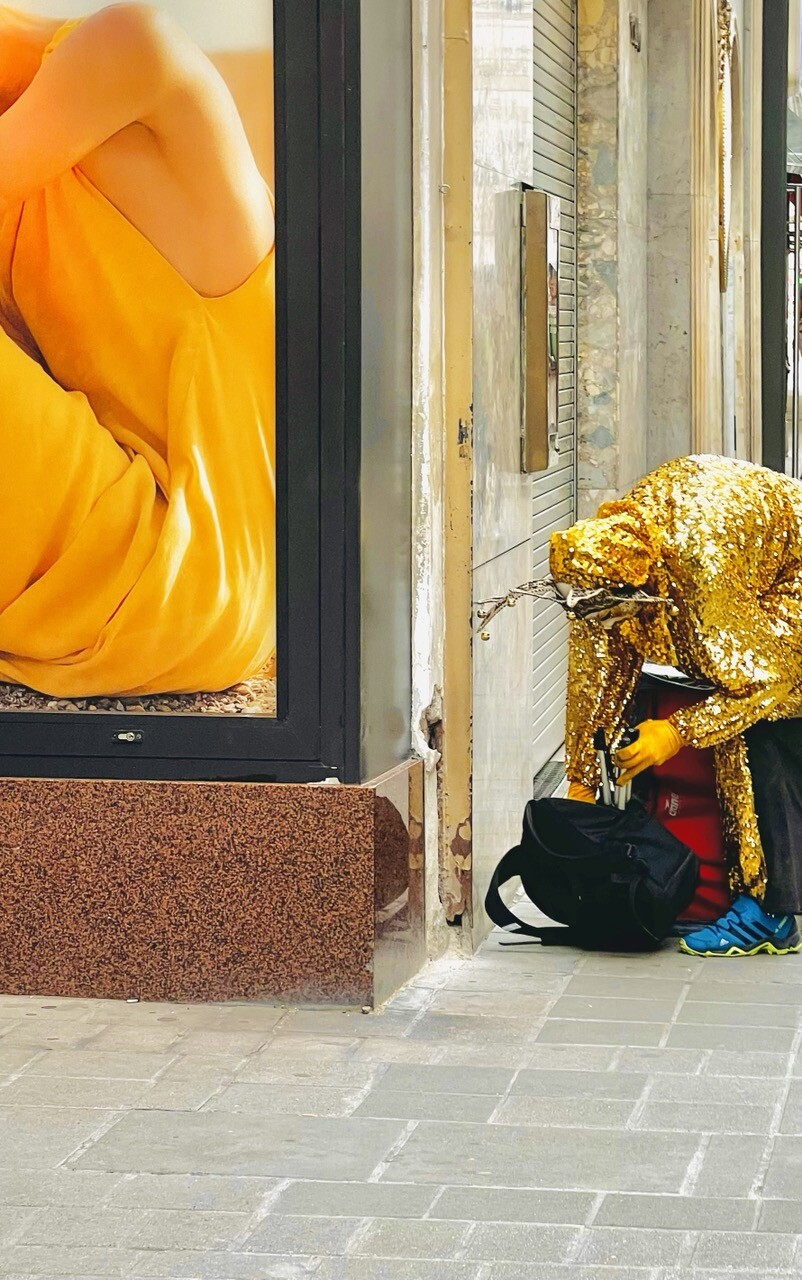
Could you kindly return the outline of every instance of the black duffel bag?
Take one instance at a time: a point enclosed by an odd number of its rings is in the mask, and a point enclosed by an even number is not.
[[[695,854],[647,813],[638,801],[631,801],[626,809],[553,798],[530,801],[525,810],[521,843],[503,856],[492,878],[484,906],[493,923],[511,933],[527,935],[546,945],[568,945],[590,950],[639,951],[654,949],[668,936],[676,920],[694,896],[699,866]],[[520,877],[526,895],[547,917],[568,927],[537,928],[517,918],[504,903],[498,890],[513,877]]]

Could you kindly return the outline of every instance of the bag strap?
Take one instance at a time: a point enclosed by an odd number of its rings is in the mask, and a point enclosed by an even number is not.
[[[525,936],[545,946],[576,945],[576,940],[570,928],[559,926],[538,929],[517,917],[505,904],[500,894],[500,888],[510,880],[520,875],[522,849],[520,845],[509,850],[499,862],[490,881],[485,900],[485,911],[494,924],[506,932]]]

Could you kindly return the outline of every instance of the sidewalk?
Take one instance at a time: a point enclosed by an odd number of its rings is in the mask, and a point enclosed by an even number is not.
[[[196,1277],[200,1280],[265,1280],[313,1275],[318,1280],[715,1280],[799,1280],[802,1256],[802,958],[693,961],[670,948],[652,957],[616,958],[502,945],[497,934],[473,961],[438,961],[379,1014],[286,1010],[261,1006],[187,1007],[0,998],[0,1274],[4,1277]]]

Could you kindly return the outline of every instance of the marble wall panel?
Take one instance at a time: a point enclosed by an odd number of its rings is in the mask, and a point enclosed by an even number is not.
[[[671,458],[689,453],[691,446],[691,325],[690,290],[690,200],[685,194],[659,196],[652,193],[649,203],[648,274],[648,396],[647,465],[650,469]]]
[[[618,0],[580,0],[578,33],[577,284],[577,411],[579,508],[585,514],[585,492],[615,487],[618,416],[618,205]]]
[[[648,8],[646,0],[627,0],[621,7],[619,26],[619,50],[618,101],[619,139],[618,157],[619,191],[618,216],[623,224],[645,229],[647,221],[648,115],[647,82],[648,48]],[[639,24],[641,45],[639,52],[630,39],[630,17]],[[645,275],[631,281],[639,292],[645,292]]]
[[[691,164],[691,7],[687,0],[648,0],[648,176],[649,196],[690,194]]]
[[[619,416],[617,486],[620,491],[625,491],[647,471],[647,233],[645,227],[635,226],[621,222],[619,226],[619,268],[620,276],[618,373],[619,377]]]

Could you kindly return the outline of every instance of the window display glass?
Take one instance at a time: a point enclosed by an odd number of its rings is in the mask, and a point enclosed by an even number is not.
[[[0,565],[0,711],[165,713],[275,716],[276,638],[275,208],[272,2],[265,0],[165,0],[149,5],[29,0],[18,9],[0,5],[0,373],[3,426],[0,460],[0,511],[5,549]]]

